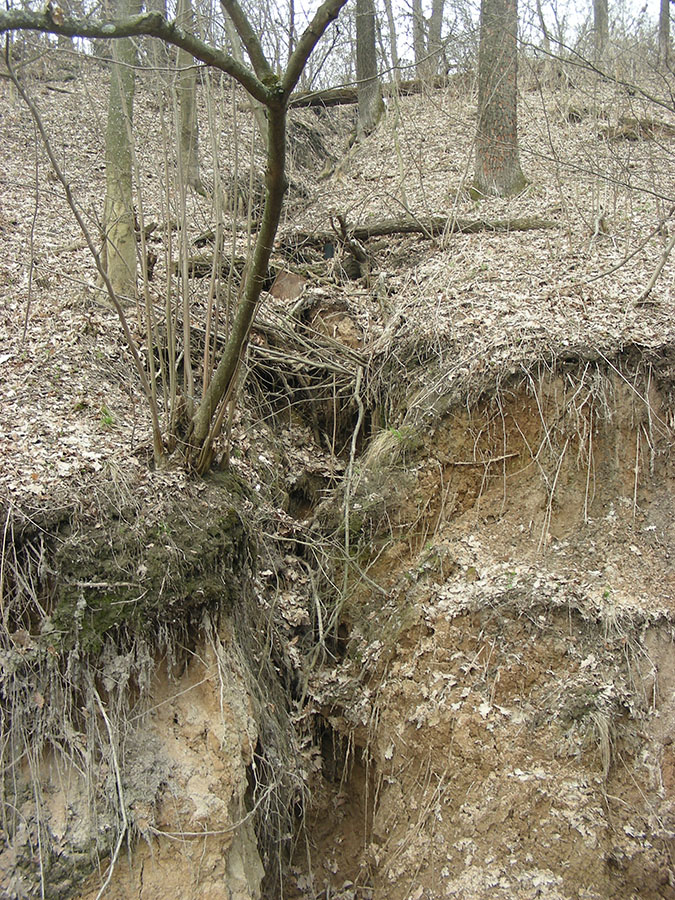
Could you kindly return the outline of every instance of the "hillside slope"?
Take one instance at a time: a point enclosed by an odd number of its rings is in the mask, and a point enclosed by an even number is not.
[[[248,357],[247,376],[222,447],[228,463],[200,482],[176,468],[152,471],[147,416],[114,315],[100,297],[85,249],[35,139],[28,114],[0,81],[4,171],[0,177],[0,280],[7,298],[0,313],[1,657],[3,808],[0,883],[7,897],[221,897],[464,898],[674,898],[674,601],[673,429],[675,422],[674,260],[668,259],[646,304],[636,302],[663,255],[675,187],[672,160],[674,116],[619,87],[576,76],[574,87],[543,89],[526,72],[521,90],[522,158],[530,184],[519,198],[476,204],[467,197],[475,108],[472,93],[459,84],[393,102],[376,134],[347,151],[350,110],[293,113],[289,202],[274,266],[297,277],[293,289],[266,294]],[[105,73],[89,66],[79,82],[28,78],[79,200],[95,228],[104,188]],[[145,219],[155,221],[156,276],[149,288],[158,307],[175,256],[173,206],[165,206],[159,109],[149,78],[141,86],[135,123]],[[358,274],[336,236],[333,258],[310,236],[330,231],[340,214],[350,227],[439,216],[478,224],[473,231],[385,235],[363,242],[370,261]],[[251,110],[235,96],[218,91],[218,130],[202,95],[203,141],[205,181],[234,160],[234,137],[253,143]],[[214,224],[213,200],[189,195],[186,225],[189,245]],[[209,280],[192,278],[190,300],[200,310]],[[247,173],[254,187],[261,161],[257,150]],[[534,226],[522,231],[493,225],[525,220]],[[245,250],[248,236],[240,229],[231,252]],[[133,325],[143,352],[142,316]]]

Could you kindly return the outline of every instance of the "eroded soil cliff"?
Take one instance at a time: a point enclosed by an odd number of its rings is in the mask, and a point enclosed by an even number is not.
[[[204,481],[149,465],[149,423],[114,315],[99,299],[90,261],[53,181],[37,166],[37,194],[25,175],[27,151],[42,161],[27,114],[2,82],[6,172],[2,177],[2,334],[0,646],[2,797],[0,891],[6,897],[248,898],[552,898],[673,898],[675,667],[673,662],[675,346],[672,260],[667,261],[647,306],[635,302],[662,256],[663,198],[674,195],[671,133],[626,139],[603,130],[649,104],[617,86],[588,84],[579,76],[577,89],[523,90],[523,140],[532,184],[521,197],[475,205],[462,188],[473,134],[474,96],[457,82],[422,98],[400,98],[372,137],[346,152],[349,113],[296,113],[291,196],[275,263],[301,293],[266,294],[216,470]],[[105,74],[95,70],[49,104],[54,86],[43,73],[32,82],[83,207],[95,209],[104,187],[96,115],[75,129],[83,104],[104,112]],[[324,231],[347,195],[349,225],[400,215],[402,203],[417,219],[436,213],[478,221],[478,230],[367,239],[368,270],[350,274],[346,252],[328,259],[293,236]],[[137,116],[138,164],[147,184],[162,184],[156,108],[148,87]],[[173,264],[172,218],[156,188],[145,211],[156,218],[157,280],[148,288],[158,307]],[[185,247],[213,224],[212,199],[189,195]],[[248,107],[222,121],[224,147],[252,134]],[[546,217],[546,229],[498,232],[489,222]],[[189,300],[201,310],[209,279],[190,279]],[[233,253],[249,240],[230,220]],[[610,234],[593,228],[602,205]],[[261,161],[257,150],[250,161],[250,184]],[[206,143],[204,169],[217,166]]]

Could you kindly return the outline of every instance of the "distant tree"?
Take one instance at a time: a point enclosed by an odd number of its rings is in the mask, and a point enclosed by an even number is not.
[[[104,232],[102,258],[105,269],[116,294],[127,297],[133,297],[136,289],[136,263],[137,255],[132,188],[132,137],[134,86],[134,67],[136,63],[136,47],[132,38],[126,37],[113,43],[106,136],[106,191],[103,220]],[[136,15],[140,12],[141,0],[118,0],[116,12],[121,18]]]
[[[204,189],[201,182],[199,163],[199,135],[196,100],[197,72],[192,54],[179,47],[177,55],[178,81],[177,85],[179,124],[179,156],[182,176],[186,184],[197,192],[203,193]],[[178,0],[176,21],[183,29],[194,31],[194,15],[191,0]]]
[[[356,67],[358,110],[358,135],[367,135],[375,129],[384,111],[381,86],[377,68],[375,13],[373,0],[356,0]]]
[[[422,9],[422,0],[412,0],[413,38],[413,45],[416,73],[418,78],[424,78],[424,68],[427,49],[426,48],[426,24]]]
[[[609,31],[608,0],[593,0],[593,8],[594,24],[593,28],[594,38],[594,54],[595,62],[600,62],[605,55],[609,40]]]
[[[244,66],[245,64],[242,48],[242,41],[237,29],[230,15],[223,4],[223,11],[225,30],[229,43],[229,48],[233,57],[240,65]],[[267,123],[264,110],[264,106],[259,101],[252,99],[253,110],[257,125],[263,142],[267,140]]]
[[[389,33],[389,38],[391,62],[393,67],[394,81],[400,81],[400,71],[397,41],[397,36],[395,20],[393,10],[392,0],[384,0],[386,14]]]
[[[550,34],[544,17],[541,0],[536,0],[536,7],[537,15],[542,33],[542,40],[544,52],[549,55],[551,49]]]
[[[428,45],[428,53],[427,62],[425,68],[428,76],[432,78],[439,74],[441,68],[442,54],[442,30],[444,6],[444,0],[433,0],[432,5],[432,13],[429,22]]]
[[[658,51],[659,63],[662,67],[667,68],[669,64],[670,48],[670,4],[671,0],[660,0],[659,30],[658,33]]]
[[[296,41],[295,16],[295,0],[289,0],[288,27],[288,59],[292,54]]]
[[[508,196],[518,192],[527,184],[520,165],[517,130],[517,33],[518,23],[517,0],[482,0],[478,72],[478,121],[473,192],[478,196]]]

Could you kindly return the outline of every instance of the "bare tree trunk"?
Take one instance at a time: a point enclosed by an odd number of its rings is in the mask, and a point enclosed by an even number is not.
[[[400,74],[399,59],[397,47],[397,36],[392,4],[392,0],[385,0],[385,8],[387,19],[389,34],[391,60],[394,71],[393,75],[396,82],[400,80]]]
[[[659,30],[658,35],[658,57],[659,65],[668,69],[670,50],[670,0],[660,0]]]
[[[541,0],[536,0],[536,8],[542,34],[543,48],[548,57],[551,51],[550,35],[544,18]]]
[[[442,30],[444,6],[444,0],[433,0],[432,7],[432,13],[429,25],[428,60],[426,67],[428,75],[432,78],[440,73],[442,57]]]
[[[422,10],[422,4],[421,0],[412,0],[413,36],[413,44],[416,70],[416,74],[418,78],[424,77],[424,62],[426,55],[426,34],[425,21]]]
[[[234,59],[243,66],[244,60],[242,50],[240,37],[230,16],[223,7],[223,12],[226,32],[229,40],[231,53]],[[267,141],[267,123],[263,106],[260,102],[252,98],[252,102],[255,119],[262,137],[263,141]]]
[[[375,36],[375,13],[373,0],[356,0],[356,65],[358,108],[358,136],[368,135],[375,129],[384,111],[381,86],[377,70],[377,58]]]
[[[201,182],[199,164],[199,139],[196,101],[197,73],[193,57],[185,50],[179,47],[177,55],[178,79],[177,91],[179,111],[179,155],[181,172],[186,184],[200,194],[205,192]],[[194,31],[194,16],[191,0],[178,0],[177,15],[177,24],[189,31]]]
[[[136,50],[134,41],[128,37],[114,42],[112,47],[113,61],[111,72],[107,129],[106,134],[106,193],[103,219],[105,232],[104,236],[103,259],[107,274],[116,294],[127,297],[133,297],[136,289],[136,242],[132,193],[132,135],[134,84],[134,67],[136,63]],[[119,0],[118,15],[125,16],[139,14],[141,5],[140,0]]]
[[[596,63],[602,60],[606,52],[609,40],[608,0],[593,0],[594,28],[594,60]]]
[[[222,0],[223,6],[231,18],[251,61],[252,70],[218,48],[209,45],[153,12],[138,16],[128,8],[114,21],[69,21],[59,25],[46,10],[39,12],[23,9],[0,9],[0,32],[22,29],[91,38],[115,38],[120,45],[132,35],[158,37],[189,52],[197,59],[230,75],[267,108],[268,128],[264,210],[257,237],[226,345],[190,423],[184,450],[188,464],[202,474],[207,470],[212,460],[214,441],[221,432],[225,415],[235,387],[237,373],[244,355],[262,291],[266,283],[269,263],[282,210],[287,183],[285,168],[287,105],[310,55],[326,29],[336,18],[346,0],[324,0],[298,41],[284,73],[277,76],[266,57],[261,43],[236,0]],[[117,63],[114,67],[132,75],[124,90],[117,88],[118,103],[111,89],[111,110],[122,107],[121,124],[124,128],[112,129],[114,116],[109,117],[109,135],[125,134],[129,152],[130,123],[133,94],[133,54],[127,67]],[[137,349],[114,290],[110,290],[122,321],[129,347],[138,364],[141,381],[147,388],[147,380]],[[124,153],[110,153],[111,161],[123,159]],[[130,6],[139,0],[125,0]],[[133,215],[130,232],[133,238]],[[152,402],[151,391],[145,393]],[[158,456],[164,451],[158,446]]]
[[[295,0],[289,0],[289,13],[288,36],[288,53],[287,58],[290,59],[296,43],[295,18]]]
[[[482,0],[479,55],[478,122],[473,190],[477,196],[509,196],[523,189],[527,182],[520,167],[517,132],[517,31],[518,23],[517,0]]]
[[[217,411],[224,408],[234,384],[235,377],[245,353],[249,335],[265,280],[287,186],[285,171],[286,145],[286,103],[277,107],[268,107],[268,120],[266,198],[262,220],[249,270],[233,323],[227,344],[191,422],[190,442],[193,454],[193,462],[198,471],[205,472],[210,466],[212,450],[212,438]]]
[[[151,38],[146,40],[147,53],[152,65],[158,70],[156,74],[159,74],[159,70],[168,66],[170,55],[170,47],[164,43]],[[167,0],[145,0],[144,5],[147,11],[153,11],[161,13],[163,17],[167,18]],[[162,90],[166,90],[166,85],[163,85]]]

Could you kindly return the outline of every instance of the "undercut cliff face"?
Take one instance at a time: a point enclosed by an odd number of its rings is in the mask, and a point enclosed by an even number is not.
[[[259,898],[264,896],[453,897],[672,897],[675,670],[672,659],[675,564],[673,555],[672,368],[668,355],[646,366],[618,356],[610,367],[568,361],[511,380],[468,405],[445,404],[420,434],[412,400],[401,428],[375,434],[333,492],[321,488],[319,469],[288,481],[288,512],[277,510],[275,534],[263,503],[231,476],[182,485],[180,507],[174,500],[85,522],[69,515],[40,528],[15,512],[5,574],[7,629],[2,654],[5,838],[0,867],[7,897],[121,897]],[[334,547],[345,538],[346,519],[353,556],[340,592],[332,597],[340,567]],[[334,567],[330,582],[321,582],[320,560]]]
[[[287,839],[292,815],[277,808],[291,806],[300,782],[283,681],[271,669],[265,614],[258,606],[254,583],[256,544],[228,490],[217,482],[187,487],[178,506],[173,499],[151,509],[121,510],[92,522],[70,516],[52,522],[50,532],[16,513],[8,520],[15,542],[6,548],[5,615],[9,622],[2,651],[4,848],[0,860],[4,897],[97,897],[104,887],[116,896],[159,896],[260,898],[267,865],[274,875],[278,847]]]
[[[316,843],[306,857],[298,850],[300,897],[321,889],[341,897],[588,898],[674,897],[672,858],[675,816],[673,785],[673,617],[675,586],[672,443],[672,361],[629,379],[620,359],[610,368],[569,365],[508,383],[470,408],[453,407],[436,422],[421,447],[392,434],[366,452],[352,496],[354,507],[382,523],[386,495],[391,539],[372,548],[374,562],[343,607],[343,659],[313,679],[314,699],[329,730],[309,833]]]

